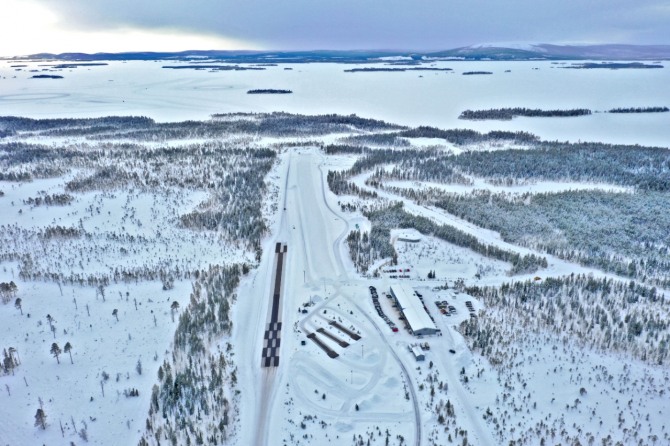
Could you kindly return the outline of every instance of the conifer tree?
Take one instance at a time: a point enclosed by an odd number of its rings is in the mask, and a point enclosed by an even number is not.
[[[57,360],[58,364],[59,364],[59,356],[62,352],[60,348],[57,343],[54,342],[51,347],[50,351],[52,354]]]
[[[64,347],[64,352],[69,354],[71,360],[71,364],[73,364],[73,362],[71,352],[72,346],[70,342],[67,342]]]
[[[177,301],[173,301],[171,305],[172,320],[174,323],[174,314],[179,308],[179,304]]]
[[[35,415],[35,426],[37,427],[41,427],[44,431],[46,428],[46,415],[43,410],[42,408],[38,408]]]

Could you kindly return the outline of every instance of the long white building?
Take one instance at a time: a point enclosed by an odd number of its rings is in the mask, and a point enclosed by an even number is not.
[[[435,334],[439,331],[430,316],[424,308],[423,304],[412,288],[403,284],[395,284],[390,287],[390,292],[398,307],[401,311],[414,335],[430,335]]]

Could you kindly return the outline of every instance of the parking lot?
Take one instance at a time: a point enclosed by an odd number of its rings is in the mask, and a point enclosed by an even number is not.
[[[442,315],[449,316],[454,315],[456,314],[456,310],[455,306],[451,305],[448,301],[444,300],[440,301],[436,299],[435,303],[439,310]]]
[[[383,312],[379,299],[376,288],[373,286],[369,286],[369,288],[373,303],[378,314],[389,326],[393,332],[398,332],[398,329],[394,322]]]

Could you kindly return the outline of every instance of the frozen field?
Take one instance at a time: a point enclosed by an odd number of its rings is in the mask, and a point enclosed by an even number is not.
[[[554,109],[587,108],[595,112],[620,107],[668,106],[670,102],[670,69],[626,69],[614,70],[564,69],[562,65],[546,62],[439,62],[432,65],[454,69],[446,72],[406,72],[344,73],[351,65],[325,64],[304,64],[269,66],[261,71],[217,71],[160,68],[165,65],[179,65],[179,62],[152,61],[142,62],[110,62],[108,66],[82,67],[56,72],[64,79],[30,79],[32,69],[42,70],[46,63],[27,62],[25,68],[11,68],[18,62],[0,61],[0,114],[47,118],[116,115],[145,115],[161,121],[208,118],[211,113],[283,111],[306,114],[353,114],[411,126],[428,125],[443,128],[473,128],[481,131],[498,130],[522,130],[532,132],[547,140],[595,141],[662,146],[670,145],[670,112],[634,115],[597,113],[577,118],[517,118],[511,121],[465,121],[456,119],[463,110],[511,107]],[[247,95],[247,90],[256,88],[291,89],[293,95]],[[460,73],[474,70],[494,72],[486,76],[464,76]]]

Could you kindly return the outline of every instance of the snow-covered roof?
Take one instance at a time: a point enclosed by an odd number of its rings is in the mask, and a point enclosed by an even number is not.
[[[409,286],[402,284],[396,284],[391,286],[392,292],[401,308],[406,319],[413,332],[417,332],[421,330],[431,330],[436,331],[437,329],[434,323],[424,308],[422,303],[419,298]]]
[[[416,243],[420,241],[422,237],[421,233],[415,230],[411,229],[404,230],[398,231],[398,235],[397,237],[398,241]]]
[[[425,358],[425,354],[416,346],[412,346],[411,349],[411,351],[415,357],[417,359],[421,358],[421,359]]]
[[[402,242],[417,243],[421,241],[421,233],[418,231],[403,231],[398,234],[398,241]]]

